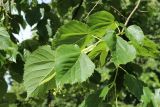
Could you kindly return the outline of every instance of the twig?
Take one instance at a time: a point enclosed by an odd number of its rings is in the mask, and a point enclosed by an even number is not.
[[[48,107],[51,107],[51,103],[53,99],[53,95],[51,90],[48,91],[47,102],[46,106]]]
[[[101,41],[100,39],[99,41],[92,45],[91,45],[88,47],[82,50],[81,52],[86,53],[87,53],[93,50]]]
[[[75,19],[79,11],[79,9],[80,9],[82,5],[84,0],[81,0],[73,15],[72,18],[72,20]]]
[[[119,12],[117,13],[125,19],[127,18],[119,11],[119,10],[112,6],[109,6],[113,9],[117,12]]]
[[[115,23],[115,24],[118,29],[118,33],[121,33],[120,29],[116,22]]]
[[[119,66],[119,68],[123,70],[126,74],[129,74],[123,67]]]
[[[117,78],[118,73],[118,69],[117,67],[116,72],[113,82],[115,83],[115,82]]]
[[[117,93],[116,84],[115,85],[115,93],[116,103],[116,107],[118,107]]]
[[[85,18],[85,21],[91,13],[99,3],[101,1],[99,0],[98,0],[91,10],[89,12]]]
[[[11,15],[11,0],[9,0],[9,12]]]
[[[139,7],[141,0],[138,0],[137,4],[136,5],[130,14],[125,22],[124,26],[125,25],[126,27],[130,19],[137,9]],[[121,34],[124,30],[124,28],[123,28]]]

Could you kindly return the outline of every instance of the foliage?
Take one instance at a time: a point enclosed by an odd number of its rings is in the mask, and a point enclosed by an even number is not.
[[[133,0],[37,0],[3,0],[0,3],[0,84],[0,107],[42,107],[46,106],[65,107],[134,107],[158,107],[160,104],[160,85],[159,81],[160,75],[160,58],[159,53],[160,25],[160,8],[159,10],[160,3],[158,0],[142,1],[133,15],[129,13],[132,13],[137,2]],[[9,80],[8,86],[12,86],[11,91],[7,86],[5,79],[8,71],[13,80]],[[129,24],[124,22],[128,20]],[[128,17],[130,14],[132,17]]]

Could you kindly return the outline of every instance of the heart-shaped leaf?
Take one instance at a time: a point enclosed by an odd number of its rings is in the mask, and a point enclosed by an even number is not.
[[[141,44],[142,43],[144,39],[144,35],[142,30],[139,26],[135,25],[132,25],[128,27],[126,31],[126,35],[130,40],[139,44]]]
[[[136,56],[136,52],[135,48],[126,41],[120,37],[115,35],[114,31],[110,31],[110,32],[107,33],[109,34],[106,34],[105,38],[104,38],[107,44],[111,51],[112,56],[111,60],[115,63],[116,66],[119,66],[121,64],[125,64],[129,62],[133,61],[133,58],[134,60]]]
[[[127,74],[126,76],[125,74],[124,81],[124,85],[127,87],[129,91],[139,99],[140,99],[142,94],[143,94],[143,85],[141,81],[137,79],[132,75]]]
[[[72,21],[64,25],[59,28],[56,34],[55,43],[55,45],[66,44],[74,44],[80,42],[80,41],[85,39],[89,33],[90,31],[89,27],[85,24],[81,22],[77,21],[73,20],[75,21]]]
[[[55,60],[54,53],[49,46],[43,46],[41,47],[36,50],[30,55],[27,57],[24,69],[25,70],[24,73],[24,84],[27,91],[28,97],[31,96],[33,96],[39,94],[41,93],[36,93],[36,90],[41,90],[42,86],[41,85],[46,83],[53,79],[54,75],[55,77],[54,66]],[[43,91],[41,94],[45,92],[48,89],[51,87],[49,86],[50,87],[45,87],[45,91]],[[54,81],[52,84],[53,87],[54,83]]]
[[[0,27],[0,50],[2,50],[6,51],[9,57],[7,58],[11,61],[16,62],[16,55],[18,54],[17,49],[18,48],[17,45],[16,45],[11,41],[9,33],[7,31],[4,27]]]
[[[87,80],[87,78],[91,76],[94,71],[95,66],[94,64],[89,58],[86,54],[82,53],[81,52],[78,46],[72,45],[61,45],[61,46],[57,48],[55,56],[55,63],[56,77],[57,85],[62,85],[68,83],[73,84],[77,82],[82,82]]]
[[[117,22],[116,24],[114,16],[110,13],[106,11],[99,11],[101,12],[97,12],[89,16],[87,23],[91,28],[93,34],[97,36],[103,36],[106,32],[108,30],[112,30],[117,29],[115,28],[119,25],[116,26]]]

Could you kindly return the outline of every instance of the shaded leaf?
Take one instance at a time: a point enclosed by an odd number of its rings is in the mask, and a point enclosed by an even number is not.
[[[80,4],[80,0],[57,0],[57,9],[60,15],[63,16],[68,12],[70,8],[76,6],[79,2]]]
[[[6,93],[7,91],[7,84],[3,78],[2,76],[0,79],[0,98],[1,100]]]
[[[40,43],[36,40],[27,39],[29,40],[25,40],[25,41],[21,43],[21,48],[29,50],[31,52],[32,52],[38,48],[39,44]]]
[[[4,97],[4,98],[7,102],[11,104],[14,103],[15,103],[17,97],[15,93],[7,93]]]
[[[13,79],[18,82],[21,83],[23,80],[24,66],[24,60],[23,62],[20,56],[17,56],[16,62],[11,63],[9,66],[10,76],[11,74],[12,79]]]
[[[100,104],[101,102],[101,98],[100,100],[99,95],[100,91],[98,91],[94,93],[89,95],[79,106],[80,107],[101,107]]]
[[[140,101],[141,96],[143,93],[143,85],[141,81],[137,79],[132,75],[126,74],[124,77],[124,84],[132,94],[138,98]]]
[[[31,9],[26,11],[26,15],[25,16],[26,20],[28,23],[28,24],[32,26],[33,25],[39,21],[41,17],[40,8],[36,7],[35,7]],[[36,14],[35,15],[35,13],[36,13]]]
[[[93,83],[98,84],[101,82],[101,76],[99,72],[95,71],[94,72],[90,78],[89,77],[89,81]]]
[[[26,21],[24,21],[22,16],[20,15],[10,15],[11,19],[10,17],[10,21],[11,27],[10,25],[11,29],[11,32],[14,33],[18,34],[20,29],[20,26],[18,25],[22,25],[24,28],[26,23],[24,22]]]
[[[1,53],[0,51],[0,69],[2,67],[5,62],[5,58]]]
[[[49,34],[46,27],[47,23],[47,19],[43,19],[39,21],[37,25],[37,28],[38,32],[37,32],[39,36],[39,41],[45,44],[46,43],[47,43],[49,38]]]

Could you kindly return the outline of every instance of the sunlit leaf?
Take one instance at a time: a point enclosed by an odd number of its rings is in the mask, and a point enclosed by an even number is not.
[[[97,36],[103,36],[107,30],[112,30],[116,29],[117,25],[116,27],[117,22],[116,24],[114,16],[110,13],[106,11],[101,11],[97,12],[89,16],[87,23],[91,28],[93,34],[95,34]]]
[[[13,45],[12,44],[10,40],[10,37],[8,33],[4,27],[0,27],[0,49],[3,49],[1,50],[6,49],[9,47]]]
[[[97,44],[96,47],[92,48],[94,49],[87,55],[92,59],[93,59],[103,51],[107,50],[105,51],[107,51],[108,48],[105,42],[101,42]]]
[[[143,102],[143,107],[146,107],[150,105],[148,104],[152,104],[152,100],[154,95],[151,90],[147,87],[144,87],[143,90],[143,94],[141,98]]]
[[[54,65],[55,60],[54,53],[49,46],[42,46],[36,50],[30,55],[27,57],[24,69],[25,70],[24,75],[24,84],[27,91],[28,97],[31,96],[36,95],[41,93],[33,93],[37,90],[42,90],[41,88],[45,86],[41,86],[53,79],[55,75],[54,68],[55,63]],[[45,91],[44,91],[40,94],[43,94],[48,89],[54,85],[55,85],[54,82],[48,87],[45,87]],[[38,89],[39,88],[41,89]]]
[[[157,57],[158,56],[160,52],[158,50],[158,45],[149,39],[148,38],[144,38],[143,42],[141,43],[143,44],[138,44],[133,42],[132,44],[133,44],[137,51],[137,54],[140,56],[142,56],[149,57],[147,56],[152,57]]]
[[[60,27],[57,32],[56,35],[55,42],[56,40],[56,45],[65,44],[74,44],[79,42],[85,39],[89,33],[90,31],[89,27],[85,24],[81,22],[77,21],[72,21]]]
[[[115,35],[113,31],[109,31],[111,32],[108,32],[108,35],[107,33],[104,39],[106,42],[111,51],[112,56],[111,61],[113,61],[115,64],[117,66],[121,64],[125,64],[132,61],[136,58],[136,52],[135,48],[126,41],[120,37]]]
[[[144,35],[142,30],[139,26],[135,25],[132,25],[128,27],[126,31],[126,36],[132,41],[136,42],[138,44],[142,44],[142,43],[144,39]]]
[[[10,40],[10,36],[4,27],[0,27],[0,50],[2,50],[6,51],[8,55],[8,59],[11,61],[17,62],[15,61],[16,59],[16,55],[18,54],[17,50],[17,46]]]
[[[55,60],[56,66],[55,64],[56,76],[56,80],[58,85],[62,85],[68,83],[73,84],[77,82],[83,82],[87,80],[87,78],[91,76],[94,71],[95,66],[94,64],[89,58],[86,54],[82,53],[81,52],[78,46],[70,45],[62,45],[58,48],[57,48],[55,56]]]
[[[104,101],[106,97],[106,96],[108,93],[110,89],[110,87],[109,86],[105,86],[102,90],[101,93],[99,97],[103,98]]]

